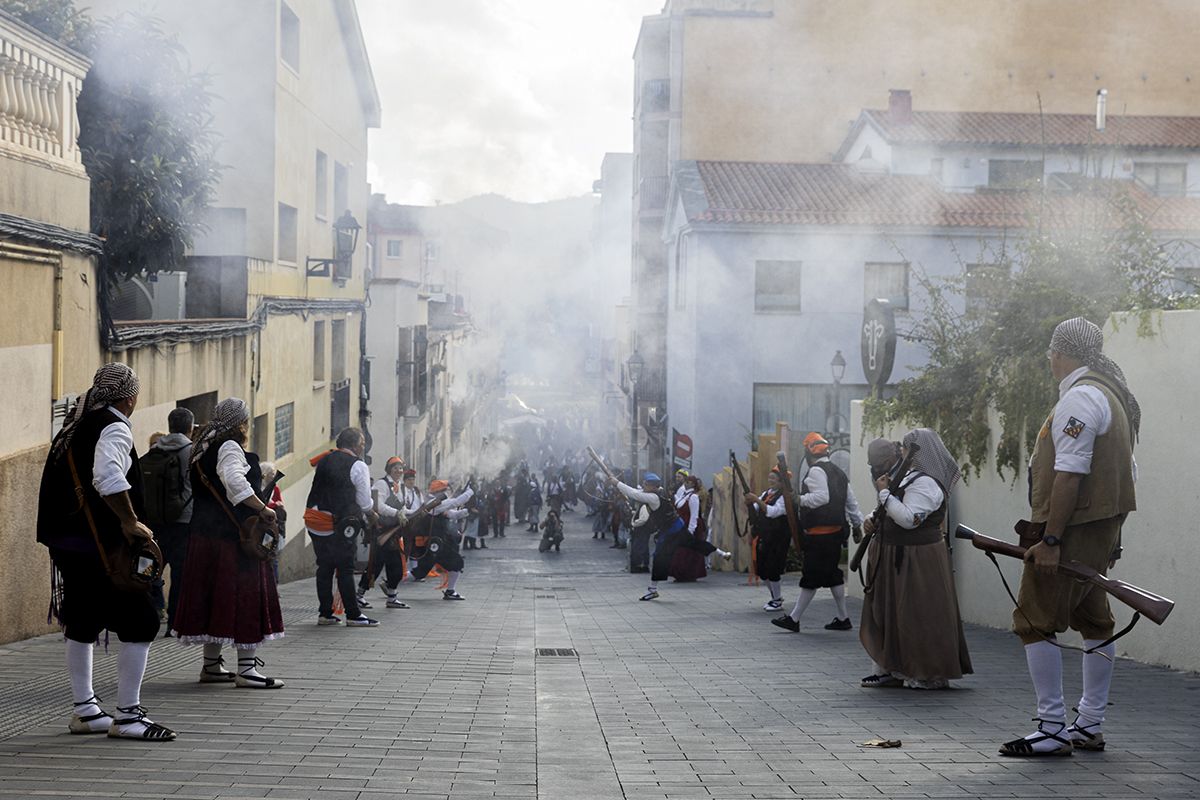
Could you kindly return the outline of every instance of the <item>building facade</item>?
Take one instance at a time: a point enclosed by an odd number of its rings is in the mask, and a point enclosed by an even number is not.
[[[341,428],[357,424],[367,388],[362,353],[367,254],[348,222],[367,219],[367,129],[379,126],[380,106],[353,0],[280,0],[249,4],[226,0],[202,4],[97,0],[90,7],[96,17],[134,9],[160,19],[166,32],[177,35],[194,69],[209,73],[222,178],[202,236],[193,244],[183,276],[159,276],[158,282],[181,286],[183,319],[136,319],[119,322],[112,356],[128,362],[143,378],[143,398],[133,420],[137,442],[164,428],[167,413],[178,405],[188,405],[202,422],[216,402],[231,396],[244,397],[252,411],[251,447],[287,475],[281,482],[287,506],[302,510],[313,472],[308,459],[329,447]],[[300,513],[292,513],[282,567],[288,577],[304,574],[313,565]]]
[[[1193,77],[1185,34],[1195,25],[1194,9],[1174,0],[1135,5],[1117,0],[1067,0],[1050,4],[1035,0],[982,0],[966,4],[952,0],[854,0],[833,4],[811,0],[665,0],[661,13],[644,18],[635,50],[634,122],[633,301],[638,348],[647,360],[641,404],[643,420],[659,418],[667,405],[668,344],[670,247],[677,247],[664,223],[668,189],[680,161],[799,163],[828,163],[857,117],[893,87],[906,87],[920,97],[923,107],[937,111],[1038,112],[1089,114],[1098,88],[1108,89],[1111,107],[1133,115],[1182,115],[1194,113],[1200,89]],[[1124,33],[1134,28],[1143,33],[1133,42]]]
[[[920,277],[966,276],[965,294],[953,300],[964,314],[983,301],[978,291],[1037,211],[1046,224],[1103,224],[1106,204],[1084,191],[1098,185],[1125,192],[1155,236],[1175,254],[1180,290],[1200,286],[1196,244],[1200,244],[1200,189],[1187,178],[1200,170],[1200,117],[1120,117],[1097,133],[1094,115],[1034,115],[913,111],[909,93],[893,92],[889,110],[864,110],[832,163],[678,162],[673,180],[667,225],[669,245],[668,387],[672,425],[695,440],[694,466],[704,475],[721,470],[730,449],[742,451],[749,431],[769,434],[780,420],[796,431],[849,432],[850,402],[868,394],[859,351],[864,304],[877,297],[890,301],[902,333],[926,311],[928,300]],[[907,378],[926,356],[918,343],[900,339],[891,382]],[[844,375],[833,375],[832,362],[839,351],[846,362]]]

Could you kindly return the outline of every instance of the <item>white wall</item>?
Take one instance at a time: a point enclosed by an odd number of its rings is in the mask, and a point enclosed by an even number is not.
[[[848,362],[844,385],[864,385],[866,381],[858,354],[865,294],[865,263],[909,261],[914,271],[919,268],[932,276],[958,274],[962,262],[986,261],[983,241],[970,231],[953,235],[885,233],[844,227],[782,232],[712,232],[697,230],[686,234],[685,308],[676,309],[675,237],[669,247],[668,378],[669,425],[694,438],[694,468],[701,476],[716,473],[727,463],[729,449],[746,450],[745,426],[752,426],[754,383],[831,384],[830,360],[839,348]],[[755,313],[755,264],[756,260],[801,260],[801,311],[797,313]],[[924,351],[903,341],[899,344],[892,381],[910,376],[910,367],[924,362]],[[910,309],[897,314],[897,325],[903,330],[910,326],[910,314],[920,314],[926,302],[915,277],[910,277]]]
[[[1121,366],[1144,412],[1136,453],[1139,471],[1137,490],[1138,510],[1131,514],[1123,530],[1124,556],[1111,575],[1174,600],[1178,605],[1161,629],[1145,619],[1117,645],[1120,653],[1141,661],[1200,671],[1200,582],[1195,575],[1200,563],[1200,486],[1195,479],[1194,443],[1200,439],[1200,422],[1191,405],[1200,394],[1200,311],[1161,312],[1152,318],[1153,336],[1139,336],[1137,316],[1120,315],[1107,323],[1105,352]],[[963,523],[997,538],[1015,540],[1012,523],[1028,515],[1025,474],[1000,478],[991,467],[953,493],[950,526]],[[967,542],[955,542],[954,561],[963,620],[1006,629],[1011,621],[1012,606],[990,561]],[[862,434],[862,403],[855,403],[852,421],[853,486],[866,510],[872,495],[864,450],[874,433]],[[1010,559],[1001,559],[1015,592],[1021,565]],[[1123,626],[1131,616],[1129,609],[1113,601],[1118,626]],[[853,592],[860,589],[858,581],[847,581]]]

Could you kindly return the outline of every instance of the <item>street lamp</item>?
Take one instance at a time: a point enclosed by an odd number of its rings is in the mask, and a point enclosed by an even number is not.
[[[333,276],[336,280],[347,280],[351,275],[351,260],[357,246],[361,226],[348,209],[332,226],[334,238],[334,257],[328,259],[306,258],[306,270],[309,277],[329,277],[332,266]]]
[[[638,420],[637,386],[641,379],[645,364],[643,357],[635,350],[628,359],[626,365],[631,391],[632,411],[631,415],[630,428],[631,441],[630,445],[631,463],[631,485],[635,486],[639,485],[638,478],[637,428]]]
[[[847,363],[841,351],[837,350],[830,364],[831,374],[833,382],[833,404],[832,415],[828,427],[830,436],[835,439],[835,446],[841,446],[842,435],[841,424],[843,417],[840,413],[840,385],[845,373]]]

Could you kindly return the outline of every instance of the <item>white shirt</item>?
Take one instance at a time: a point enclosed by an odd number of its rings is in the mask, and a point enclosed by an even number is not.
[[[360,510],[365,512],[371,510],[373,506],[371,495],[371,485],[369,468],[365,462],[360,459],[352,465],[350,472],[350,479],[355,489],[355,500]]]
[[[402,484],[398,495],[404,507],[404,512],[406,516],[411,516],[419,511],[424,502],[424,495],[419,489]]]
[[[92,485],[101,497],[105,497],[128,491],[131,487],[126,477],[132,466],[133,437],[129,419],[115,408],[108,405],[108,410],[118,417],[120,421],[111,423],[103,429],[94,451],[92,470]]]
[[[699,520],[700,500],[696,493],[690,490],[682,490],[681,486],[681,492],[676,493],[675,505],[677,509],[681,509],[686,504],[689,509],[689,514],[688,533],[694,533],[697,527]]]
[[[766,506],[765,514],[766,518],[777,518],[786,515],[786,500],[781,492],[773,502]],[[759,498],[766,505],[770,491],[762,493]]]
[[[640,505],[637,514],[631,523],[631,526],[635,528],[643,526],[649,519],[650,509],[645,505]]]
[[[376,480],[373,486],[373,490],[376,496],[375,505],[375,512],[384,520],[403,522],[406,516],[401,511],[386,503],[387,499],[393,494],[393,485],[387,477]]]
[[[442,515],[449,519],[460,519],[468,516],[469,510],[460,507],[467,503],[474,495],[474,490],[468,487],[463,493],[453,498],[448,498],[435,507],[430,514],[435,515]]]
[[[818,469],[810,468],[803,481],[804,492],[799,499],[799,505],[803,508],[819,508],[831,502],[827,475],[824,469]],[[853,525],[858,526],[863,523],[863,516],[851,487],[847,484],[847,491],[845,503],[845,512]],[[816,464],[831,463],[828,457],[817,460]]]
[[[1054,470],[1058,471],[1085,475],[1090,473],[1095,437],[1108,433],[1112,423],[1111,408],[1106,397],[1098,387],[1088,384],[1072,385],[1089,370],[1085,365],[1067,375],[1059,385],[1060,398],[1054,409],[1051,428],[1055,452]]]
[[[937,482],[930,477],[918,472],[907,475],[900,485],[904,490],[903,501],[891,495],[888,489],[879,490],[879,502],[884,505],[887,515],[901,528],[911,530],[923,523],[926,518],[943,504],[945,496]]]
[[[236,506],[244,501],[254,494],[254,490],[250,485],[246,477],[250,467],[242,447],[237,441],[229,440],[222,443],[219,448],[216,469],[219,478],[225,488],[226,496],[231,505]]]
[[[622,482],[617,482],[617,489],[625,496],[630,499],[644,504],[652,510],[657,510],[660,504],[660,498],[658,494],[639,490],[627,485]]]

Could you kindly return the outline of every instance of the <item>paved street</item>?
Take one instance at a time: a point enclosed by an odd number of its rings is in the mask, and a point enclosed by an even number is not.
[[[392,798],[710,798],[1027,797],[1196,798],[1199,794],[1200,676],[1120,662],[1114,685],[1108,751],[1032,763],[995,757],[997,743],[1030,728],[1031,695],[1019,646],[1003,633],[975,628],[967,630],[977,673],[945,693],[860,689],[856,680],[869,670],[855,634],[823,631],[834,610],[827,597],[815,602],[799,636],[773,628],[760,608],[766,590],[746,587],[744,576],[717,575],[693,585],[665,585],[659,602],[638,603],[644,580],[622,573],[623,553],[592,540],[582,521],[570,516],[562,554],[538,554],[535,536],[516,528],[485,552],[467,553],[468,569],[459,587],[467,602],[443,602],[433,580],[401,588],[412,610],[387,610],[373,592],[379,629],[319,628],[310,580],[283,587],[288,637],[263,649],[268,672],[288,682],[282,691],[262,692],[195,683],[200,653],[165,640],[155,644],[143,700],[155,716],[181,732],[176,743],[149,745],[67,734],[68,690],[57,636],[0,647],[0,796],[66,798],[259,798],[344,800]],[[98,654],[97,690],[112,707],[114,657]],[[900,749],[865,749],[860,743],[875,737],[903,740]],[[1077,669],[1068,669],[1069,696],[1078,694]],[[538,649],[569,649],[579,655],[537,655]]]

